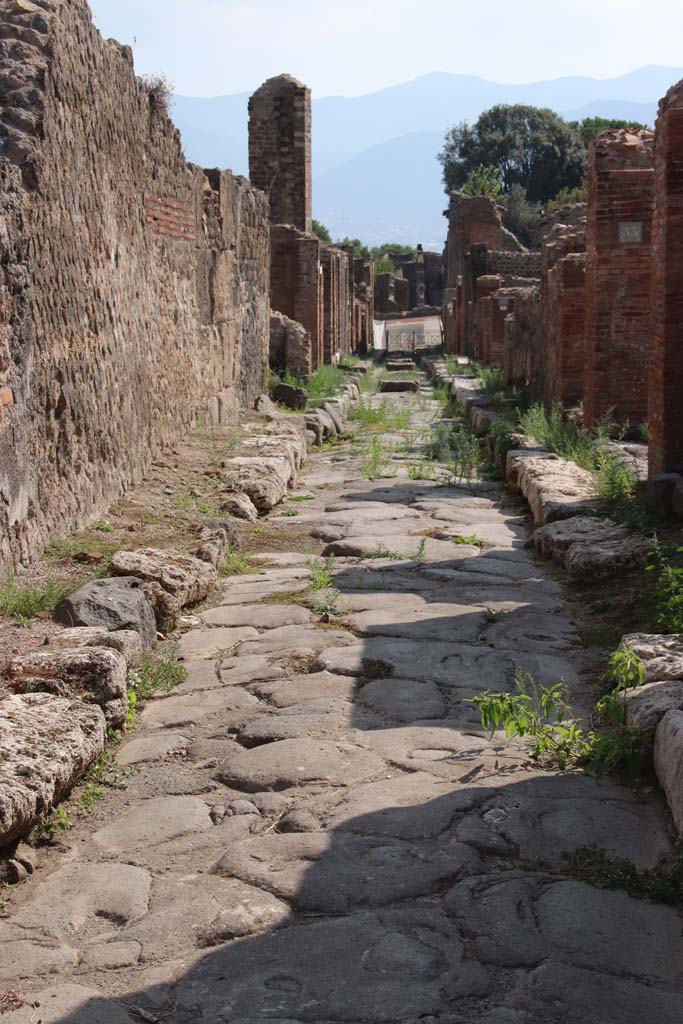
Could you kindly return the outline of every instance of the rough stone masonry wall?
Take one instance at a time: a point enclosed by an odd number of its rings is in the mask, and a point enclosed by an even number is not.
[[[543,272],[542,285],[545,321],[544,400],[548,408],[556,403],[572,405],[581,400],[583,395],[585,328],[585,270],[586,264],[585,205],[583,221],[578,215],[578,206],[571,206],[567,211],[571,217],[571,223],[556,222],[544,232],[542,247]]]
[[[646,131],[614,130],[601,134],[591,145],[589,161],[589,193],[587,227],[585,377],[584,382],[584,423],[593,428],[610,411],[619,419],[638,424],[647,420],[647,378],[648,348],[651,325],[651,242],[654,181],[653,160],[653,134]]]
[[[683,472],[683,169],[683,82],[678,82],[660,103],[655,136],[655,195],[653,233],[652,329],[649,362],[649,456],[651,473]]]
[[[514,289],[514,311],[506,317],[503,365],[507,384],[526,388],[533,400],[541,399],[543,390],[544,368],[543,346],[544,340],[544,319],[541,287],[533,286],[528,288]]]
[[[249,171],[252,184],[266,193],[270,202],[270,218],[272,224],[289,224],[306,233],[312,229],[311,91],[288,74],[270,79],[253,94],[249,101]]]
[[[0,563],[20,564],[38,555],[51,535],[81,526],[138,478],[156,448],[176,440],[201,419],[230,417],[259,393],[267,348],[269,250],[266,197],[229,173],[207,177],[183,159],[179,136],[164,111],[133,73],[131,51],[98,35],[85,0],[0,0],[0,396]]]

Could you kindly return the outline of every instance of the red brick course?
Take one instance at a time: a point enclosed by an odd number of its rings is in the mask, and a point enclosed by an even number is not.
[[[652,163],[652,132],[619,130],[602,133],[592,144],[589,161],[589,193],[587,227],[585,367],[584,380],[584,423],[594,428],[608,412],[620,420],[640,423],[647,419],[647,356],[651,322],[651,247],[654,174]]]
[[[683,471],[683,82],[678,82],[661,102],[656,127],[655,156],[655,207],[653,227],[652,332],[649,365],[649,456],[651,473]]]

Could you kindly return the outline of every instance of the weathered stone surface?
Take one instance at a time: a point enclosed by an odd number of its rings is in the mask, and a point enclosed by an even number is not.
[[[319,672],[289,677],[255,682],[249,687],[252,691],[272,705],[283,708],[322,698],[332,697],[350,701],[356,693],[357,682],[347,676],[339,676],[326,672]]]
[[[250,626],[222,627],[193,629],[183,634],[178,645],[181,656],[188,661],[199,658],[204,659],[221,654],[229,655],[236,647],[244,642],[257,638],[259,635],[256,629]]]
[[[575,464],[558,456],[531,450],[511,450],[507,455],[506,475],[508,483],[518,488],[527,500],[532,510],[535,525],[541,526],[556,520],[565,519],[588,512],[599,506],[593,475]]]
[[[259,705],[255,696],[237,686],[224,686],[217,689],[208,690],[198,694],[190,693],[180,696],[170,696],[166,699],[153,702],[146,706],[141,715],[142,722],[148,727],[179,730],[211,720],[218,727],[223,720],[233,721],[240,713]]]
[[[381,772],[385,766],[382,760],[370,752],[346,743],[335,743],[314,739],[288,739],[248,749],[238,748],[230,752],[220,767],[217,776],[223,783],[245,792],[258,792],[262,790],[280,790],[315,782],[321,782],[331,785],[346,785],[364,780]]]
[[[130,1016],[121,1005],[107,998],[95,989],[72,983],[58,985],[54,985],[39,991],[33,1000],[19,1009],[8,1014],[6,1018],[7,1024],[37,1024],[36,1011],[38,1008],[40,1024],[61,1024],[68,1020],[70,1024],[135,1024],[136,1018]]]
[[[153,610],[146,598],[140,581],[136,576],[116,579],[97,579],[83,586],[62,601],[55,612],[55,620],[67,626],[99,627],[109,631],[134,630],[139,633],[145,649],[151,647],[156,639],[156,624]]]
[[[254,410],[261,415],[272,416],[277,416],[279,411],[268,394],[261,394],[256,400],[254,404]]]
[[[272,388],[272,396],[275,401],[285,406],[294,410],[302,410],[306,408],[307,400],[307,395],[305,389],[281,383]]]
[[[536,530],[533,536],[536,548],[543,557],[552,558],[567,570],[570,577],[581,581],[613,575],[639,567],[646,563],[651,544],[648,540],[633,533],[609,519],[578,515],[569,519],[551,523]]]
[[[230,491],[240,491],[247,495],[258,511],[268,511],[280,502],[287,492],[287,488],[294,475],[289,459],[284,457],[235,457],[230,460],[226,481]]]
[[[356,908],[375,907],[434,891],[446,878],[473,872],[480,866],[477,856],[464,845],[450,844],[446,847],[407,844],[398,840],[333,833],[294,833],[258,837],[229,849],[212,870],[215,874],[238,877],[250,884],[269,889],[301,911],[342,914]]]
[[[206,520],[203,524],[200,531],[200,542],[195,554],[198,559],[210,563],[214,568],[219,569],[227,550],[236,551],[241,549],[241,535],[235,519],[229,515],[225,517]]]
[[[172,751],[187,749],[188,738],[180,733],[164,731],[147,736],[131,739],[116,752],[116,761],[123,766],[141,764],[161,760]]]
[[[56,635],[51,642],[57,648],[94,647],[109,647],[123,655],[129,667],[134,667],[139,664],[142,653],[142,641],[139,633],[133,630],[119,630],[111,632],[98,627],[75,627],[65,629]]]
[[[105,718],[99,707],[76,700],[68,700],[41,693],[5,697],[0,703],[0,748],[3,753],[0,763],[0,846],[25,833],[57,802],[66,795],[104,748],[105,736]]]
[[[240,606],[220,606],[201,614],[202,621],[211,626],[231,627],[246,626],[265,629],[270,629],[293,625],[305,625],[312,621],[313,615],[310,610],[299,605],[251,605],[247,604]]]
[[[94,844],[109,854],[128,853],[143,847],[156,845],[189,833],[199,833],[210,829],[212,825],[209,808],[202,798],[188,796],[151,798],[127,810],[115,820],[97,831],[93,837]]]
[[[439,719],[445,714],[445,701],[437,686],[431,682],[423,682],[390,678],[373,680],[362,687],[358,695],[361,702],[381,714],[389,722],[410,722],[422,719]]]
[[[385,379],[380,382],[380,393],[395,393],[399,392],[406,393],[417,393],[419,390],[419,382],[416,380],[395,380]]]
[[[683,833],[683,710],[669,710],[658,724],[655,736],[654,758],[657,777],[667,799],[677,830]]]
[[[24,656],[16,658],[10,663],[9,671],[14,689],[18,692],[54,692],[56,686],[61,696],[80,696],[85,700],[97,704],[102,710],[108,725],[116,727],[124,723],[127,711],[127,666],[125,658],[119,652],[103,647],[79,647],[70,649],[54,651],[36,651]]]
[[[269,629],[257,639],[246,641],[241,649],[244,655],[261,654],[274,654],[287,655],[316,653],[331,643],[341,647],[355,642],[355,637],[345,630],[325,629],[311,625],[291,625]]]
[[[658,681],[623,691],[618,695],[626,709],[628,723],[630,727],[646,729],[655,729],[664,716],[671,710],[683,711],[683,679],[671,682]]]
[[[122,576],[137,576],[141,581],[156,583],[179,602],[181,607],[197,603],[205,598],[215,584],[217,577],[215,568],[201,559],[179,554],[176,552],[149,548],[136,551],[119,551],[112,557],[111,564],[113,573]]]
[[[631,649],[644,662],[647,682],[683,679],[683,642],[678,635],[639,634],[624,635],[620,644],[620,650]]]
[[[222,510],[239,519],[254,521],[258,518],[258,511],[255,505],[247,495],[239,491],[224,491],[221,495],[220,503]]]
[[[177,993],[178,1014],[193,1015],[198,1024],[211,1024],[228,1002],[235,1020],[252,1021],[278,1013],[278,1020],[307,1024],[344,1019],[365,1024],[387,1024],[436,1012],[442,1007],[441,990],[445,973],[460,960],[462,945],[439,914],[425,921],[417,913],[400,916],[363,914],[310,923],[234,947],[225,959],[205,958],[181,981]]]

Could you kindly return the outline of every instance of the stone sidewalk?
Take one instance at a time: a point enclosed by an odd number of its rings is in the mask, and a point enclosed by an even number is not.
[[[258,1024],[417,1024],[679,1024],[683,1019],[683,939],[677,910],[593,887],[563,874],[564,854],[589,845],[652,869],[673,849],[662,801],[611,780],[541,770],[528,761],[523,745],[484,735],[469,699],[487,689],[511,688],[517,665],[546,682],[567,681],[579,709],[592,703],[580,673],[583,655],[561,585],[525,547],[527,524],[516,510],[499,506],[496,487],[458,488],[409,479],[402,466],[395,477],[370,482],[361,476],[362,455],[339,448],[314,455],[303,476],[292,524],[308,527],[334,559],[334,587],[314,592],[306,557],[297,553],[262,556],[261,572],[230,578],[181,644],[190,676],[171,696],[149,704],[118,754],[121,764],[139,769],[124,790],[112,793],[95,821],[83,820],[68,838],[68,848],[17,893],[11,918],[0,923],[0,988],[21,991],[28,1003],[2,1017],[9,1024]],[[424,396],[391,395],[387,401],[412,407],[415,428],[425,427],[437,408]]]

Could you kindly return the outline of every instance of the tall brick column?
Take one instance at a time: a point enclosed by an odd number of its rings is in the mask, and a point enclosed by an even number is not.
[[[584,422],[592,428],[611,410],[618,419],[638,424],[647,418],[647,376],[648,346],[651,327],[651,243],[654,182],[653,157],[653,133],[646,131],[611,130],[600,135],[591,145],[589,161],[589,191],[587,219],[585,371],[584,382]]]
[[[312,227],[311,91],[289,74],[270,79],[253,94],[249,102],[249,166],[251,183],[270,197],[271,224],[288,224],[310,234]]]
[[[660,103],[655,135],[655,204],[653,232],[652,331],[649,367],[649,460],[651,473],[683,472],[683,81],[672,88]]]

